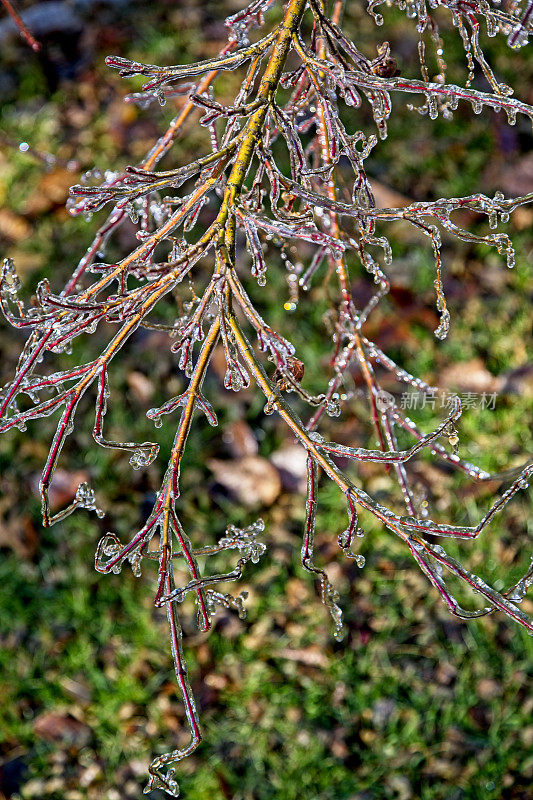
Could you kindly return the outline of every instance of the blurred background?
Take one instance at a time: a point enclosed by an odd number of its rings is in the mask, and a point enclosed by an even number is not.
[[[365,568],[341,558],[335,541],[344,524],[344,500],[331,485],[321,484],[316,553],[339,591],[347,635],[337,644],[314,583],[299,563],[304,506],[305,460],[275,415],[265,418],[257,392],[227,393],[216,361],[205,387],[219,413],[220,427],[213,430],[197,418],[183,468],[182,519],[194,543],[212,541],[232,522],[241,526],[263,516],[267,551],[259,564],[248,566],[237,590],[249,590],[247,620],[219,611],[211,635],[197,634],[192,606],[182,606],[186,651],[206,741],[177,770],[183,797],[192,800],[408,800],[531,799],[533,737],[530,636],[497,614],[465,624],[449,615],[401,545],[370,519],[363,519]],[[184,715],[173,674],[164,615],[153,608],[154,573],[99,576],[92,567],[96,543],[108,529],[125,538],[149,513],[173,436],[172,422],[156,432],[144,413],[178,392],[182,381],[165,334],[140,333],[114,365],[108,427],[118,436],[161,443],[161,459],[146,470],[132,471],[124,454],[98,449],[92,442],[92,399],[83,406],[52,486],[51,501],[57,509],[71,501],[80,480],[90,480],[106,513],[105,521],[81,511],[48,531],[41,528],[38,480],[54,428],[52,418],[0,438],[0,799],[115,800],[140,797],[151,757],[185,743]],[[53,0],[17,4],[43,49],[32,53],[0,9],[0,243],[2,256],[13,256],[29,296],[44,276],[60,289],[83,253],[105,212],[89,221],[70,218],[64,206],[69,186],[91,167],[119,169],[139,161],[175,114],[173,102],[143,110],[122,101],[140,82],[125,81],[103,63],[108,53],[166,65],[214,56],[226,40],[225,17],[242,6],[240,0],[153,0]],[[447,391],[497,394],[494,408],[469,407],[460,421],[460,455],[493,472],[519,464],[532,452],[533,360],[531,333],[533,211],[525,207],[514,213],[508,227],[518,254],[514,271],[488,247],[445,241],[444,282],[453,321],[448,340],[436,343],[433,257],[426,243],[403,226],[394,231],[390,297],[370,316],[366,334],[408,370]],[[432,120],[406,110],[397,97],[387,140],[377,146],[367,164],[379,206],[501,189],[509,196],[530,192],[533,180],[532,130],[526,118],[509,128],[505,116],[460,106],[452,121]],[[266,289],[250,291],[271,323],[294,341],[305,360],[307,386],[318,391],[327,369],[329,295],[318,284],[290,315],[283,307],[288,285],[273,259]],[[450,551],[500,589],[526,572],[531,550],[531,491],[519,494],[477,543],[450,546]],[[471,525],[483,515],[501,482],[473,484],[423,456],[410,468],[419,496],[429,501],[434,517]],[[348,2],[344,28],[370,58],[386,39],[404,75],[419,76],[415,25],[399,12],[386,8],[384,28],[377,29],[360,2]],[[503,39],[481,39],[494,71],[526,102],[533,103],[533,61],[527,52],[510,52]],[[340,420],[329,420],[324,430],[333,439],[356,446],[375,446],[358,374],[354,371],[355,396]],[[400,507],[399,489],[377,465],[363,465],[352,477],[365,490]],[[460,38],[442,16],[444,47],[451,82],[465,82],[467,68]],[[2,320],[0,331],[2,385],[10,378],[24,338]],[[165,169],[198,155],[206,133],[192,122],[165,162]],[[57,360],[63,366],[96,353],[101,332]],[[132,248],[134,228],[124,224],[109,251],[115,258]],[[439,409],[419,408],[408,413],[427,431],[441,418]],[[365,302],[372,290],[368,277],[353,263],[354,294]],[[234,96],[239,74],[225,74],[219,83],[221,98]],[[362,130],[374,132],[368,108],[358,111]],[[473,229],[485,230],[486,222],[472,214],[465,222]],[[474,88],[486,88],[477,73]]]

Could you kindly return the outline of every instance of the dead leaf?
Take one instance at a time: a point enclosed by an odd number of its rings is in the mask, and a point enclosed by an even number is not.
[[[502,378],[492,375],[487,369],[481,358],[475,358],[469,361],[456,363],[444,369],[440,374],[438,382],[439,386],[443,388],[448,389],[481,393],[491,393],[499,391],[502,387],[503,382]]]
[[[82,788],[86,788],[96,781],[98,779],[102,777],[102,771],[99,765],[95,763],[91,763],[85,768],[83,770],[80,777],[80,785]]]
[[[25,249],[24,244],[19,245],[9,249],[8,256],[14,260],[17,272],[20,278],[24,280],[25,276],[43,267],[45,260],[43,253],[39,252],[31,252]]]
[[[514,228],[519,231],[529,228],[533,228],[533,210],[529,208],[519,207],[513,211],[511,219]]]
[[[381,209],[386,208],[402,208],[408,206],[412,201],[408,198],[376,180],[371,179],[369,183],[374,196],[376,207]]]
[[[62,688],[67,695],[77,702],[86,705],[91,701],[92,695],[92,690],[88,683],[81,677],[75,680],[67,676],[63,676],[59,682]]]
[[[73,501],[77,490],[80,484],[88,481],[90,475],[85,471],[81,470],[70,472],[62,468],[58,468],[55,472],[53,478],[49,491],[49,496],[50,506],[53,508],[61,507]],[[31,482],[35,494],[39,495],[39,486],[40,474],[32,477]]]
[[[127,376],[127,383],[133,394],[138,401],[142,403],[148,403],[153,395],[154,391],[154,385],[143,373],[136,371],[131,371]]]
[[[226,688],[228,682],[226,676],[214,673],[210,673],[205,676],[204,681],[206,685],[218,691],[221,691]]]
[[[308,583],[296,577],[287,580],[285,592],[286,591],[287,602],[290,608],[295,609],[300,607],[306,604],[310,597],[310,587]]]
[[[435,671],[435,677],[438,683],[442,685],[451,685],[455,679],[457,675],[457,670],[455,666],[448,662],[443,661],[440,662]]]
[[[530,153],[517,160],[503,162],[502,168],[494,178],[494,184],[508,196],[514,197],[527,194],[531,191],[531,187],[533,183],[533,153]]]
[[[25,516],[21,517],[18,515],[0,523],[0,547],[6,547],[10,549],[20,557],[24,559],[31,558],[35,553],[37,549],[39,540],[36,530],[30,518]]]
[[[91,729],[86,725],[74,719],[68,715],[57,712],[45,712],[38,717],[34,724],[34,730],[35,734],[49,741],[60,742],[77,748],[81,748],[88,744],[91,737]]]
[[[460,499],[465,500],[470,498],[478,500],[487,497],[493,497],[495,493],[501,484],[501,480],[489,480],[487,481],[470,483],[459,489],[457,495]]]
[[[56,206],[65,204],[68,197],[70,187],[77,182],[77,176],[70,170],[63,168],[56,168],[42,175],[35,190],[27,200],[25,208],[25,213],[32,216],[38,216],[48,211]]]
[[[305,451],[302,447],[295,445],[287,445],[273,453],[270,457],[270,462],[275,466],[279,473],[283,489],[289,492],[294,492],[303,493],[306,491],[307,479],[307,456]]]
[[[489,678],[482,678],[477,685],[477,693],[479,697],[485,700],[490,700],[502,695],[502,686],[496,681]]]
[[[376,565],[378,569],[386,575],[386,577],[390,578],[394,577],[396,571],[396,567],[394,563],[390,560],[383,558],[379,558]]]
[[[339,727],[334,730],[330,745],[333,756],[337,759],[345,759],[349,757],[350,752],[345,740],[347,733],[346,729],[342,727]]]
[[[533,398],[533,363],[522,365],[501,377],[505,380],[501,393],[509,393],[518,394],[527,398]]]
[[[394,795],[397,800],[410,800],[413,796],[413,791],[411,783],[406,776],[393,774],[388,776],[386,781],[388,786],[394,791]]]
[[[258,451],[258,444],[251,428],[243,419],[232,422],[228,425],[224,432],[223,439],[228,448],[232,457],[237,458],[256,455]]]
[[[12,242],[18,242],[28,237],[31,232],[31,226],[25,218],[8,209],[0,209],[0,236]]]
[[[251,508],[261,505],[268,506],[273,503],[281,492],[281,482],[278,471],[268,460],[259,456],[245,456],[239,459],[224,460],[212,459],[208,461],[208,466],[213,473],[217,482],[234,496],[236,500]]]
[[[298,649],[283,648],[275,652],[276,657],[297,662],[309,666],[325,668],[330,664],[327,656],[316,646],[309,646],[309,647]]]

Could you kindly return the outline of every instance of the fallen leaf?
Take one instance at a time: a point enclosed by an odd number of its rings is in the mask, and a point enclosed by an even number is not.
[[[502,686],[496,681],[489,678],[482,678],[477,685],[477,693],[479,697],[485,700],[490,700],[502,695]]]
[[[81,748],[88,744],[91,737],[91,729],[86,725],[65,714],[57,712],[45,712],[38,717],[34,724],[34,730],[35,734],[49,741],[61,742],[73,746],[77,748]]]
[[[333,733],[330,746],[333,756],[337,759],[345,759],[349,757],[350,752],[345,741],[346,731],[343,727],[338,727]]]
[[[414,796],[412,786],[409,779],[405,776],[393,774],[387,777],[387,785],[394,791],[394,795],[397,800],[409,800]]]
[[[30,252],[24,248],[24,244],[21,244],[9,249],[8,256],[13,259],[15,263],[17,273],[23,281],[25,276],[43,267],[45,260],[43,253],[39,252]]]
[[[373,745],[377,737],[377,733],[375,731],[367,729],[362,729],[359,731],[359,735],[364,744],[370,747]]]
[[[25,209],[25,213],[32,216],[38,216],[48,211],[56,206],[65,204],[69,194],[69,188],[77,182],[77,176],[70,170],[63,168],[56,168],[42,175],[35,189],[26,202]]]
[[[273,453],[270,457],[270,462],[275,466],[279,473],[283,489],[290,492],[304,493],[306,491],[307,479],[307,455],[305,451],[302,447],[295,445],[287,445]]]
[[[31,226],[25,218],[8,209],[0,209],[0,236],[12,242],[18,242],[28,237],[31,232]]]
[[[502,376],[504,380],[504,384],[502,388],[502,393],[509,393],[518,394],[527,398],[533,398],[533,363],[521,365],[521,366]]]
[[[60,679],[59,683],[66,694],[77,702],[85,705],[89,703],[92,697],[92,691],[90,686],[82,677],[75,680],[67,676],[65,676]]]
[[[450,663],[445,661],[441,661],[437,667],[435,671],[435,677],[438,683],[442,685],[448,685],[452,684],[455,679],[457,675],[457,668]]]
[[[149,402],[154,392],[154,386],[150,379],[140,372],[136,371],[131,371],[127,376],[127,381],[128,385],[136,399],[141,403],[145,403]]]
[[[531,186],[533,183],[533,153],[529,153],[520,159],[516,159],[511,162],[506,159],[494,180],[495,185],[508,196],[515,197],[527,194],[531,191]]]
[[[384,558],[380,558],[377,562],[376,567],[382,572],[389,578],[394,577],[396,571],[396,567],[394,563],[389,560]]]
[[[452,365],[444,369],[440,374],[438,384],[441,388],[463,391],[467,391],[481,393],[485,392],[490,393],[497,392],[502,388],[503,382],[502,378],[492,375],[487,369],[481,358],[475,358],[469,361],[461,362]]]
[[[513,211],[511,219],[514,228],[519,231],[533,227],[533,210],[529,208],[519,207]]]
[[[10,549],[21,558],[25,559],[30,558],[35,554],[39,542],[36,530],[30,518],[25,516],[21,517],[18,515],[0,523],[0,547],[5,547]]]
[[[86,471],[81,470],[70,472],[62,468],[58,468],[55,472],[49,490],[49,500],[51,508],[56,508],[64,506],[73,501],[77,490],[80,484],[88,481],[89,477]],[[40,474],[32,477],[31,482],[35,494],[39,495],[39,486]]]
[[[407,197],[391,189],[384,184],[376,180],[371,179],[369,183],[374,196],[376,207],[381,209],[386,208],[402,208],[408,206],[412,201]]]
[[[244,420],[236,420],[228,425],[224,432],[223,439],[232,457],[237,458],[256,455],[258,451],[258,444],[251,428]]]
[[[83,770],[80,777],[80,786],[84,788],[88,787],[98,779],[102,777],[102,771],[99,765],[95,763],[92,763]]]
[[[329,665],[329,661],[326,655],[316,646],[309,646],[309,647],[298,649],[283,648],[275,652],[276,657],[297,662],[309,666],[325,668]]]
[[[281,492],[281,482],[279,474],[275,467],[266,459],[259,456],[245,456],[239,459],[224,460],[212,459],[207,462],[218,483],[234,496],[236,500],[251,508],[261,505],[268,506],[273,503]]]
[[[501,484],[501,480],[491,480],[487,481],[477,482],[470,483],[459,489],[456,496],[462,500],[471,498],[472,499],[481,499],[487,497],[493,497],[495,493]]]
[[[287,602],[290,608],[295,609],[304,605],[309,601],[310,595],[310,585],[299,578],[294,577],[287,580],[285,592],[286,591]]]

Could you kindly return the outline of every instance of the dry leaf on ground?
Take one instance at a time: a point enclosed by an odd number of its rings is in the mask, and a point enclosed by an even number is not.
[[[38,717],[34,724],[34,731],[36,735],[50,741],[60,742],[80,748],[88,744],[91,737],[91,731],[89,727],[67,715],[57,712],[45,712]]]
[[[278,471],[268,460],[259,456],[246,456],[238,459],[224,460],[212,459],[208,461],[208,466],[213,473],[217,482],[229,492],[238,501],[250,508],[260,505],[269,506],[275,501],[281,490],[281,482]]]
[[[484,392],[489,393],[498,392],[502,388],[503,382],[502,378],[491,374],[487,369],[483,362],[480,358],[475,358],[469,361],[461,362],[452,365],[444,369],[439,375],[438,384],[441,388],[463,391],[468,391],[482,393]]]

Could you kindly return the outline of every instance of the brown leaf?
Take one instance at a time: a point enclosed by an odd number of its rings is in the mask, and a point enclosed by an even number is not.
[[[28,237],[31,232],[31,226],[25,218],[8,209],[0,209],[0,236],[12,242],[18,242]]]
[[[344,759],[349,758],[350,752],[345,740],[347,733],[346,729],[342,727],[339,727],[334,730],[330,745],[333,756],[337,759]]]
[[[15,262],[17,272],[20,278],[24,280],[25,276],[41,268],[45,262],[45,258],[42,252],[30,252],[24,248],[24,244],[22,243],[17,246],[9,249],[9,255]]]
[[[287,364],[287,371],[297,383],[300,383],[303,377],[305,371],[305,367],[304,363],[295,357],[290,356],[286,358]],[[272,376],[272,380],[278,387],[282,391],[286,391],[292,389],[292,384],[285,374],[283,370],[278,367],[275,370]]]
[[[154,391],[154,385],[143,373],[136,371],[131,371],[127,376],[127,383],[133,394],[138,401],[142,403],[148,403],[153,395]]]
[[[270,457],[270,462],[275,466],[279,473],[284,491],[303,493],[306,491],[307,475],[307,456],[305,451],[302,447],[295,445],[289,444],[274,452]]]
[[[4,522],[0,522],[0,547],[6,547],[11,549],[15,553],[22,558],[30,558],[35,554],[38,544],[38,538],[36,530],[30,518],[25,516],[17,516]]]
[[[364,744],[369,747],[373,746],[374,743],[377,737],[377,733],[375,731],[367,729],[362,729],[359,731],[359,735]]]
[[[502,379],[490,373],[480,358],[475,358],[469,361],[456,363],[444,369],[440,374],[438,382],[439,386],[448,389],[463,391],[468,391],[481,393],[485,392],[490,393],[499,391],[502,386]]]
[[[521,395],[528,398],[533,398],[533,363],[528,363],[521,366],[502,376],[505,380],[502,390],[503,393],[512,393]]]
[[[408,198],[376,180],[369,180],[371,189],[374,195],[375,204],[377,208],[402,208],[408,206],[412,201]]]
[[[90,685],[81,677],[80,677],[75,680],[67,676],[63,676],[59,682],[63,690],[67,695],[80,704],[85,705],[91,701],[92,693]]]
[[[212,459],[208,461],[208,466],[213,472],[217,482],[231,493],[235,499],[250,508],[260,505],[269,506],[275,501],[281,491],[281,482],[278,471],[268,460],[259,456],[245,456],[239,459],[225,460]]]
[[[514,228],[519,231],[529,228],[533,228],[533,209],[529,208],[519,207],[513,212],[511,219]]]
[[[98,779],[102,777],[102,771],[99,765],[93,762],[83,769],[80,778],[80,785],[82,788],[86,788],[92,784]]]
[[[76,183],[77,176],[70,170],[63,168],[57,168],[42,175],[35,190],[27,200],[25,210],[26,214],[33,216],[37,216],[42,214],[59,205],[64,205],[67,200],[70,186]]]
[[[479,697],[485,700],[490,700],[502,695],[502,686],[496,681],[489,678],[482,678],[477,685],[477,693]]]
[[[59,508],[73,501],[77,490],[80,484],[88,481],[89,477],[87,472],[83,470],[71,472],[59,467],[55,472],[49,491],[49,499],[51,508]],[[34,475],[32,479],[32,484],[35,494],[39,494],[39,485],[40,475]]]
[[[442,685],[451,685],[455,679],[457,675],[457,671],[456,667],[452,664],[445,661],[441,661],[437,667],[435,671],[435,677],[438,683]]]
[[[387,777],[387,784],[395,793],[394,795],[397,800],[410,800],[414,795],[411,783],[406,776],[393,774]]]
[[[514,197],[527,194],[531,191],[531,187],[533,183],[533,153],[529,153],[518,160],[509,161],[505,161],[502,168],[494,179],[494,184],[508,196]]]
[[[380,558],[377,562],[376,567],[382,572],[389,578],[394,577],[396,571],[396,567],[394,563],[388,559]]]
[[[35,734],[49,741],[60,742],[78,748],[84,747],[89,741],[91,737],[91,731],[89,727],[67,715],[57,712],[45,712],[38,717],[34,724],[34,730]]]
[[[501,480],[491,480],[487,481],[470,483],[459,489],[456,495],[462,500],[470,498],[478,500],[487,497],[492,497],[501,484]]]
[[[295,609],[304,605],[309,601],[310,595],[310,588],[308,583],[298,578],[294,577],[287,580],[286,587],[286,595],[288,604],[290,608]]]
[[[279,658],[293,661],[304,664],[308,666],[312,666],[324,668],[328,666],[329,661],[326,655],[316,646],[309,646],[309,647],[298,649],[284,648],[276,651],[275,655]]]
[[[253,456],[257,454],[258,450],[258,443],[249,425],[243,420],[236,420],[228,425],[224,432],[223,438],[233,458],[240,458],[246,456]]]

